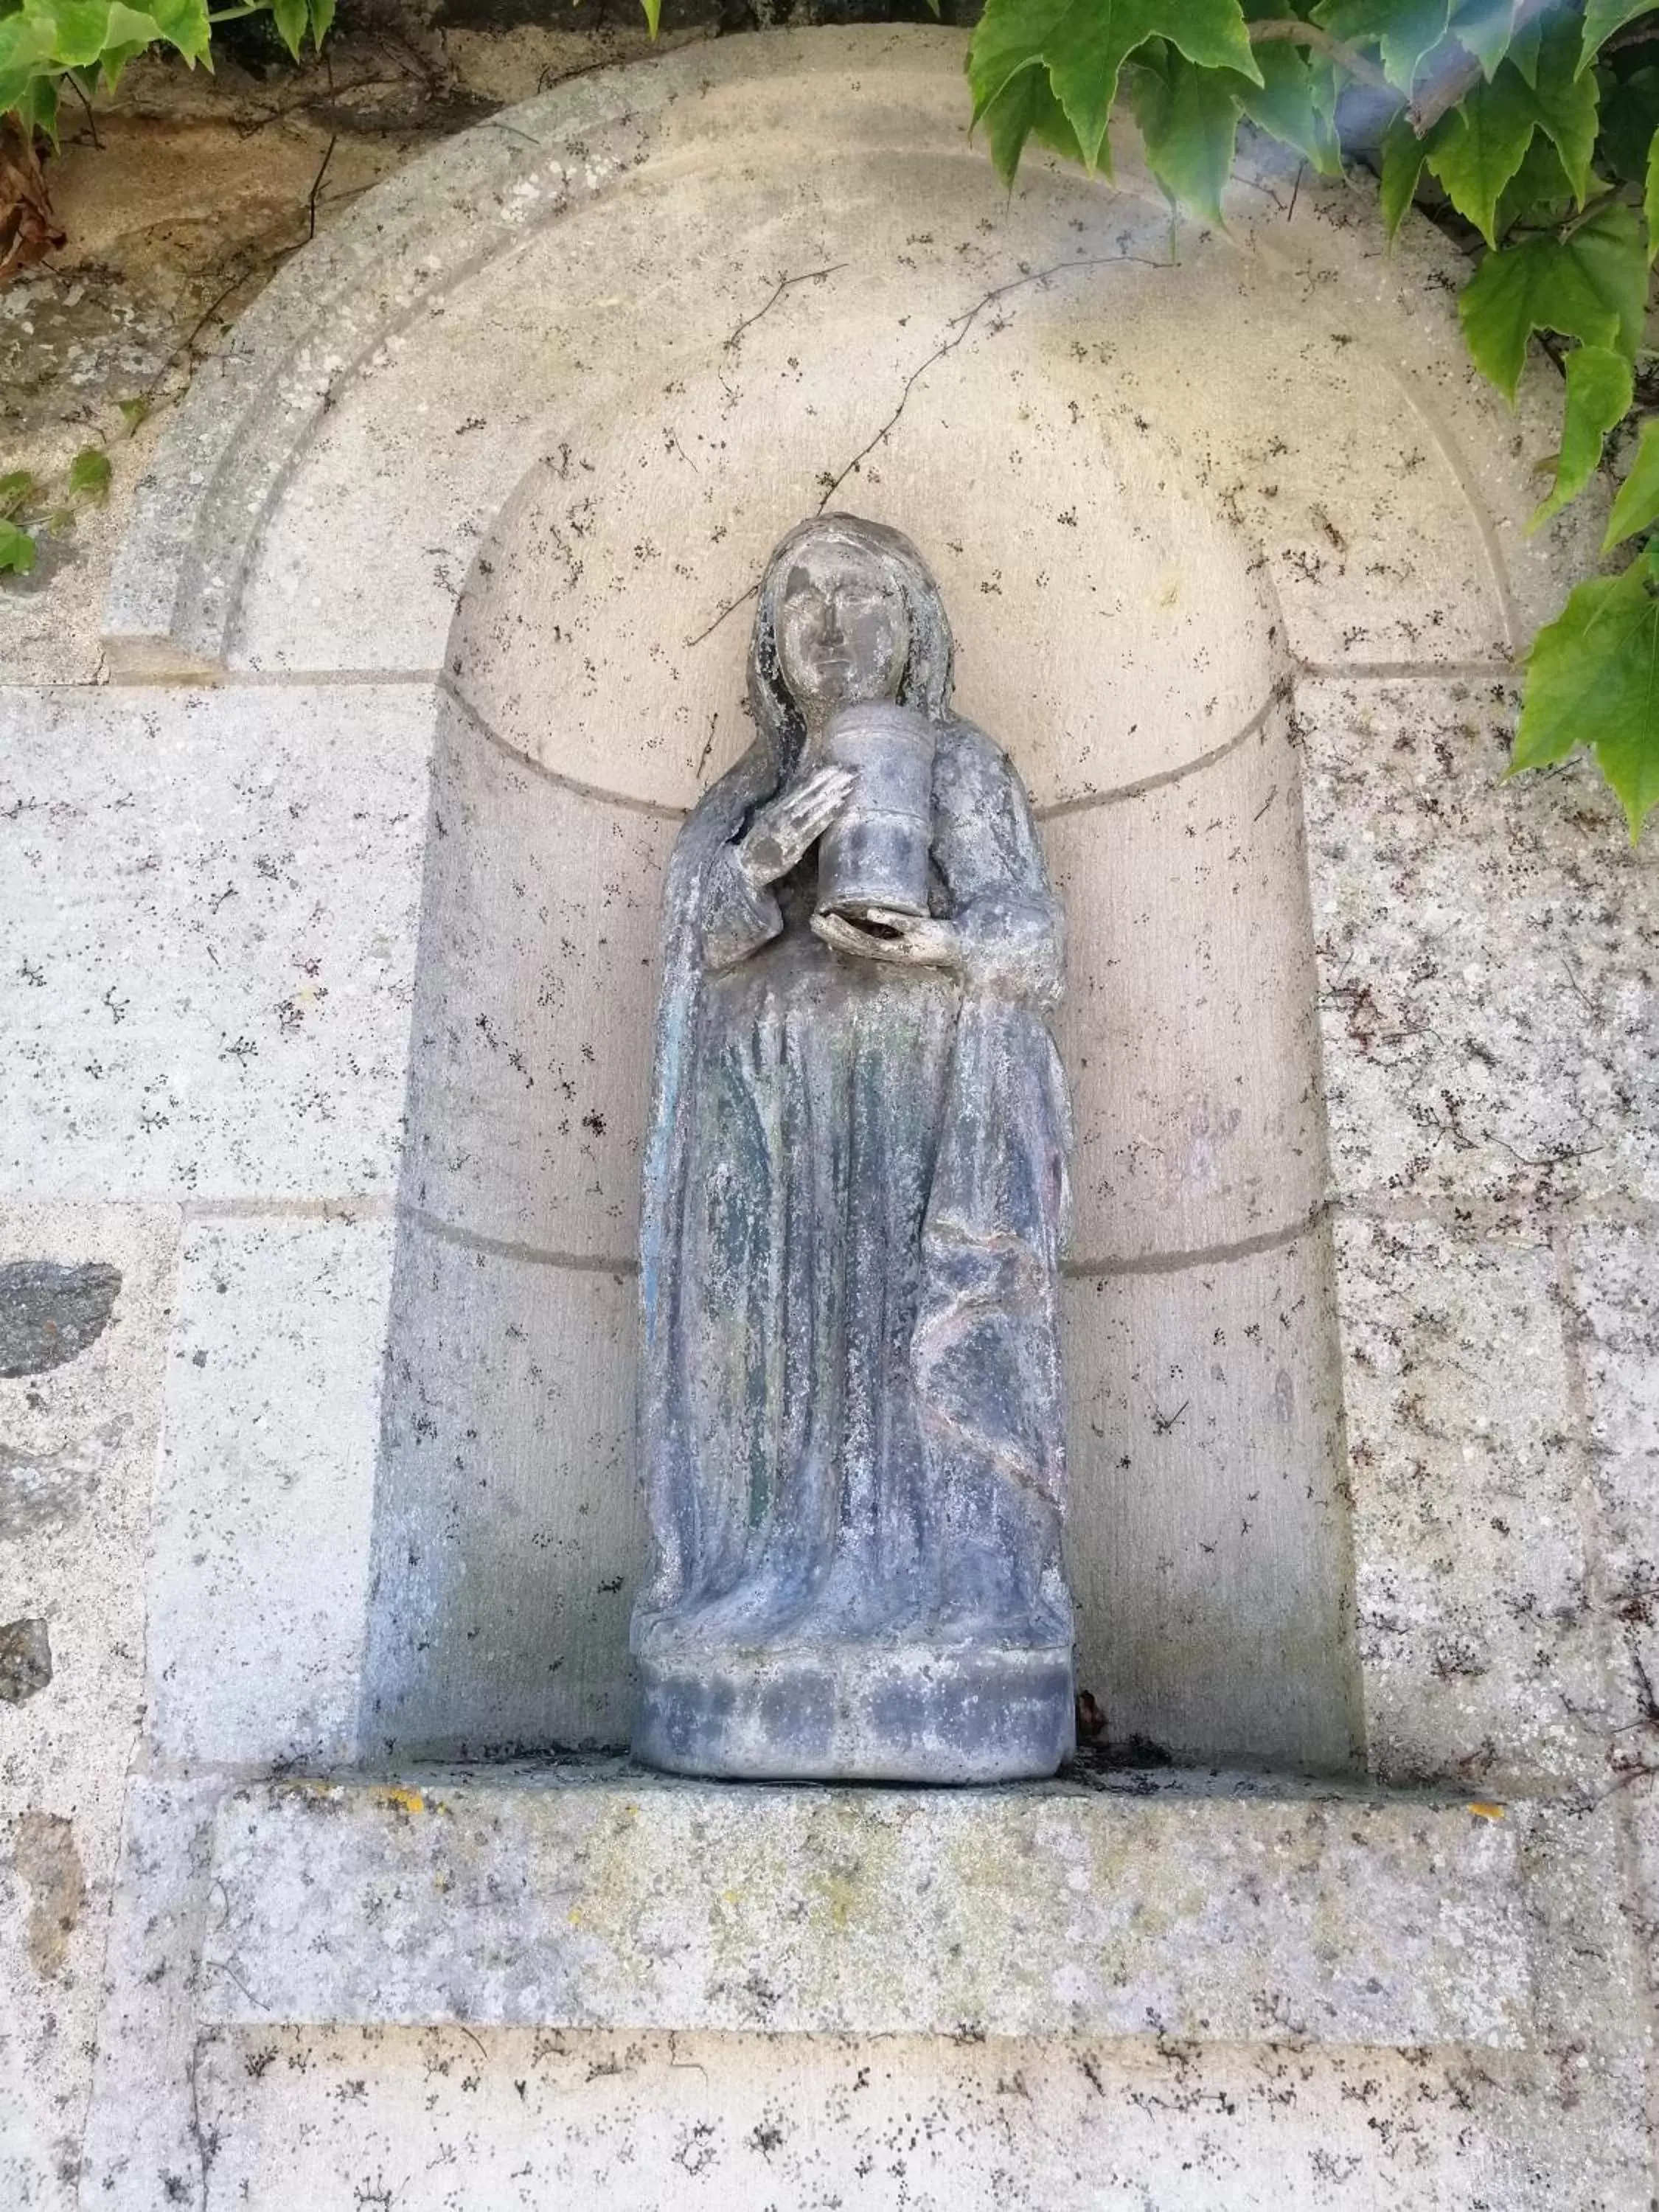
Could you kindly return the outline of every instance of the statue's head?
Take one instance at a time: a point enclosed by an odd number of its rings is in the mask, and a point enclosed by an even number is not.
[[[937,587],[915,548],[896,531],[851,516],[831,514],[811,519],[789,533],[771,556],[760,590],[751,657],[751,690],[761,728],[793,752],[805,731],[836,708],[854,702],[900,700],[933,719],[944,714],[949,694],[951,640]]]

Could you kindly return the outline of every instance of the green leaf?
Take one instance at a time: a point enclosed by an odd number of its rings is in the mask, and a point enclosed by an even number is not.
[[[1640,337],[1646,299],[1647,263],[1643,228],[1632,210],[1608,202],[1579,222],[1566,238],[1538,237],[1490,252],[1460,297],[1459,309],[1470,352],[1482,372],[1513,400],[1532,331],[1546,329],[1597,346],[1614,346],[1632,360]]]
[[[1006,184],[1012,187],[1027,137],[1034,137],[1069,158],[1082,162],[1082,149],[1053,92],[1046,70],[1038,66],[1022,72],[1006,87],[983,117],[992,161]],[[1103,168],[1110,174],[1109,147],[1103,143]]]
[[[31,79],[23,97],[15,104],[25,132],[39,131],[49,139],[56,151],[60,148],[58,124],[58,76],[44,73]]]
[[[659,35],[661,0],[641,0],[650,37],[653,40]]]
[[[1584,14],[1577,70],[1582,75],[1604,42],[1628,21],[1651,10],[1653,0],[1589,0]]]
[[[336,0],[309,0],[311,27],[314,49],[319,52],[331,27],[336,13]]]
[[[1650,267],[1659,252],[1659,131],[1656,131],[1649,149],[1644,193],[1644,210],[1648,233],[1648,259]]]
[[[1600,90],[1595,76],[1576,73],[1574,25],[1570,15],[1553,20],[1544,30],[1538,56],[1534,85],[1530,93],[1537,124],[1553,143],[1581,206],[1586,198],[1598,129]]]
[[[1553,489],[1531,517],[1528,528],[1536,531],[1581,491],[1600,463],[1605,435],[1628,412],[1634,394],[1632,367],[1623,355],[1609,348],[1582,344],[1568,356],[1565,369],[1565,404],[1560,450],[1556,458]]]
[[[68,477],[68,489],[71,496],[87,498],[100,505],[107,497],[112,478],[112,466],[106,453],[100,447],[88,447],[76,453],[70,465]]]
[[[1462,103],[1442,118],[1429,136],[1424,155],[1460,213],[1476,226],[1490,247],[1497,244],[1494,220],[1498,199],[1521,166],[1535,127],[1534,95],[1517,73],[1505,66],[1491,83],[1477,83]]]
[[[1239,0],[988,0],[969,49],[969,71],[975,122],[1020,72],[1042,66],[1089,168],[1097,165],[1123,62],[1151,39],[1160,36],[1196,65],[1233,69],[1258,83],[1261,76],[1248,40]]]
[[[1625,539],[1659,521],[1659,417],[1650,416],[1643,427],[1634,460],[1615,497],[1601,550],[1606,552]]]
[[[0,519],[0,573],[27,574],[34,568],[37,553],[36,541],[27,532],[9,520]]]
[[[1342,157],[1328,103],[1330,70],[1328,63],[1315,64],[1288,41],[1268,41],[1254,50],[1262,81],[1258,86],[1233,70],[1223,73],[1232,98],[1254,125],[1305,157],[1320,174],[1340,175]]]
[[[1558,228],[1570,216],[1575,206],[1575,193],[1553,143],[1540,132],[1535,135],[1521,167],[1499,203],[1495,224],[1501,238],[1518,223],[1534,228]]]
[[[1540,632],[1529,652],[1522,715],[1510,765],[1511,774],[1561,760],[1581,744],[1590,748],[1625,809],[1633,843],[1649,811],[1659,802],[1659,599],[1656,599],[1656,565],[1650,544],[1618,577],[1592,580],[1576,587],[1559,618]]]
[[[1136,70],[1133,107],[1143,137],[1147,164],[1172,200],[1196,218],[1222,227],[1220,197],[1232,171],[1238,112],[1226,74],[1196,68],[1176,51],[1165,47]]]
[[[1403,112],[1392,121],[1382,142],[1380,178],[1381,204],[1389,241],[1394,239],[1416,191],[1425,155],[1425,147]]]
[[[116,402],[130,437],[135,433],[148,418],[153,410],[153,400],[148,394],[140,394]]]
[[[1480,63],[1485,77],[1490,82],[1508,50],[1514,33],[1516,0],[1464,0],[1464,4],[1454,9],[1451,28],[1457,40]]]
[[[1409,95],[1422,61],[1444,38],[1448,27],[1449,0],[1322,0],[1312,11],[1316,20],[1344,42],[1377,45],[1389,81]]]
[[[35,495],[38,489],[36,477],[27,470],[16,470],[0,476],[0,519],[9,519],[16,515]]]
[[[1650,64],[1620,78],[1607,74],[1602,86],[1598,149],[1602,164],[1622,181],[1639,183],[1644,179],[1649,147],[1659,122],[1659,69]]]
[[[1529,84],[1534,84],[1542,27],[1539,18],[1533,17],[1515,32],[1510,40],[1507,58]]]
[[[297,61],[300,57],[304,37],[310,21],[308,0],[270,0],[270,14],[276,27],[292,58]]]
[[[188,60],[208,59],[211,34],[207,0],[149,0],[150,11],[161,24],[162,37]]]

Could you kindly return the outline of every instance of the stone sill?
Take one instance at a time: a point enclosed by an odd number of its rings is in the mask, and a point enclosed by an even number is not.
[[[795,2033],[1127,2036],[1400,2046],[1525,2045],[1531,2033],[1518,1809],[1245,1776],[1105,1773],[1043,1784],[962,1791],[728,1784],[671,1780],[603,1759],[532,1766],[420,1770],[396,1779],[289,1780],[238,1790],[221,1808],[201,2014],[216,2024],[381,2023]]]

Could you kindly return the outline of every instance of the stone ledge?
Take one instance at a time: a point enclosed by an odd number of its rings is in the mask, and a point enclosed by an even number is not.
[[[1117,1775],[987,1791],[795,1788],[668,1781],[615,1760],[533,1767],[424,1771],[395,1780],[290,1780],[238,1790],[219,1814],[202,2016],[217,2024],[424,2023],[786,2033],[1148,2035],[1245,2042],[1518,2046],[1530,2040],[1520,1816],[1437,1797],[1370,1795],[1263,1778]]]

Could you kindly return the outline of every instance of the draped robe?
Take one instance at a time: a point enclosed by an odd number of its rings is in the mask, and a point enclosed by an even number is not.
[[[762,742],[705,797],[679,837],[668,882],[656,1082],[641,1237],[644,1355],[641,1435],[656,1563],[635,1611],[634,1647],[641,1656],[855,1642],[1069,1650],[1073,1624],[1058,1553],[1064,1445],[1054,1291],[1067,1208],[1068,1106],[1047,1015],[1060,992],[1061,927],[1024,790],[1001,750],[969,723],[938,717],[932,836],[933,908],[960,933],[962,969],[901,965],[834,952],[810,932],[817,851],[770,890],[755,891],[738,863],[736,840],[781,780],[781,762]]]

